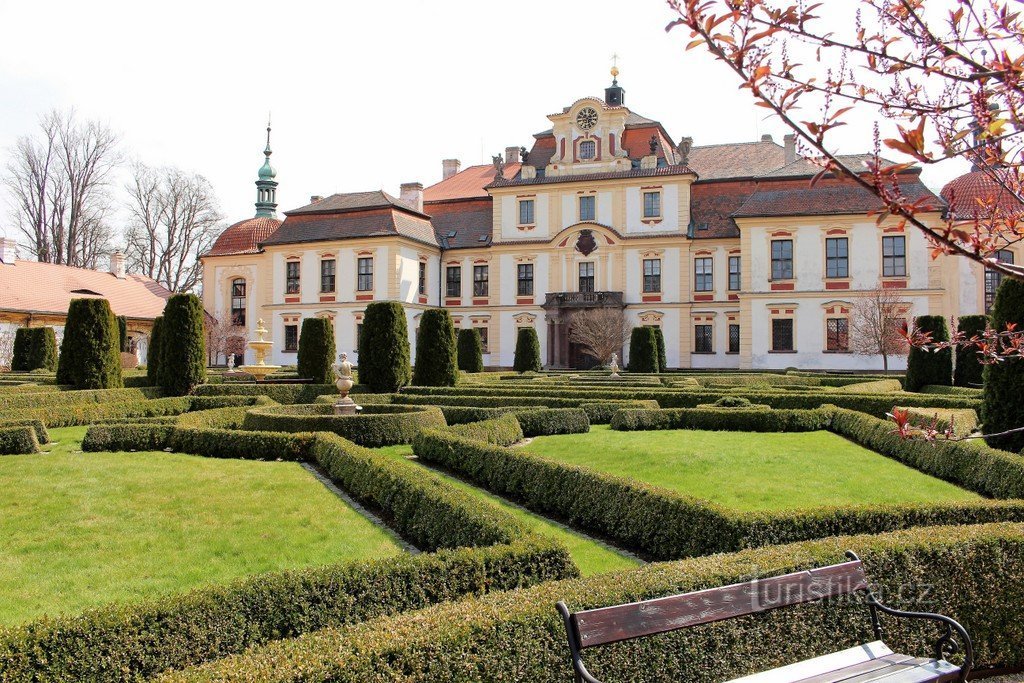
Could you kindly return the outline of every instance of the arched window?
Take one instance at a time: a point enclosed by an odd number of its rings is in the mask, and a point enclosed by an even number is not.
[[[989,313],[993,304],[996,292],[1003,278],[1003,274],[998,271],[987,269],[985,271],[985,312]],[[1014,264],[1014,255],[1012,251],[1008,250],[1000,250],[992,254],[996,260],[1003,263]]]
[[[239,326],[245,326],[246,322],[246,281],[240,277],[231,281],[231,317],[232,325]]]

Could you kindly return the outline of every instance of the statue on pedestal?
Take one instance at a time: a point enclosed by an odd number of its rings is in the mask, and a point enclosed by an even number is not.
[[[348,361],[346,351],[339,354],[339,362],[334,365],[333,368],[336,379],[335,383],[341,396],[338,402],[334,404],[334,413],[337,415],[353,415],[360,409],[348,395],[354,384],[352,373],[352,364]]]
[[[618,354],[613,352],[609,365],[611,372],[611,377],[616,378],[620,377],[618,373],[619,368],[618,361]]]

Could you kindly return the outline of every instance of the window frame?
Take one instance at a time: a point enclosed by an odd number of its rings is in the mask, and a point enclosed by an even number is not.
[[[661,198],[662,192],[659,190],[644,190],[642,198],[642,212],[643,218],[662,218],[661,203]],[[649,205],[648,198],[652,199]]]
[[[826,320],[826,343],[825,350],[829,352],[849,352],[849,319],[845,317],[828,317]]]
[[[595,140],[582,140],[579,144],[579,159],[582,161],[589,161],[596,160],[597,156],[597,145]],[[588,149],[592,152],[589,155],[584,153],[584,149]]]
[[[299,325],[296,323],[289,323],[284,325],[284,339],[283,352],[297,352],[299,344]],[[290,337],[294,337],[293,344]]]
[[[661,258],[652,258],[650,259],[643,259],[642,265],[643,281],[643,293],[661,293]]]
[[[461,265],[450,265],[446,267],[446,298],[461,298]],[[456,274],[456,277],[452,278],[453,270]],[[453,294],[453,284],[455,285]]]
[[[903,235],[886,235],[882,237],[882,277],[907,277],[906,250],[906,237]],[[900,253],[896,253],[896,244],[900,245]],[[886,253],[891,250],[891,254]]]
[[[825,277],[828,279],[845,278],[849,278],[849,237],[827,237],[825,241]],[[829,249],[834,246],[834,249]]]
[[[426,296],[427,263],[423,261],[419,261],[418,278],[418,294],[421,296]]]
[[[596,290],[596,271],[594,261],[582,261],[578,263],[578,279],[577,283],[578,287],[578,292],[585,293],[594,293]],[[585,275],[584,270],[585,266],[588,272]],[[587,287],[583,287],[585,282],[588,282]]]
[[[714,292],[714,258],[711,256],[700,256],[694,258],[694,282],[693,284],[695,292]]]
[[[239,326],[243,327],[246,325],[247,309],[247,282],[245,278],[233,278],[230,283],[231,292],[230,303],[230,318],[232,326]],[[241,294],[238,294],[237,285],[241,283]],[[236,302],[240,300],[242,305],[236,307]],[[240,317],[237,313],[240,312]]]
[[[357,291],[362,292],[371,292],[374,288],[374,261],[373,257],[359,257],[357,260]]]
[[[489,265],[474,265],[473,278],[473,297],[489,297]]]
[[[776,353],[792,353],[796,351],[795,344],[795,324],[793,318],[773,318],[771,321],[771,352]],[[788,323],[788,348],[780,348],[778,343],[779,339],[779,330],[776,325],[782,325]]]
[[[588,221],[592,222],[596,220],[596,196],[592,194],[588,195],[582,195],[578,197],[578,218],[580,222]],[[590,215],[585,215],[584,208],[585,203],[588,207],[587,213]]]
[[[518,202],[518,225],[522,226],[527,225],[535,225],[536,216],[535,215],[535,199],[520,199]],[[529,220],[524,220],[524,209],[527,209],[528,216]]]
[[[714,327],[713,323],[694,323],[694,354],[714,354]]]
[[[485,355],[490,353],[489,346],[489,327],[486,325],[473,325],[473,329],[476,329],[479,335],[481,342],[481,353]]]
[[[728,291],[739,291],[741,288],[741,269],[742,267],[740,255],[730,255],[728,258],[728,266],[729,270],[728,277]]]
[[[294,259],[286,261],[285,285],[285,292],[287,295],[298,294],[301,292],[301,261]]]
[[[336,292],[336,266],[337,262],[335,258],[322,258],[320,261],[320,293],[332,293]],[[330,288],[325,288],[325,278],[329,278]],[[325,267],[330,264],[329,273],[325,273]]]
[[[517,297],[530,297],[534,296],[534,263],[521,263],[517,265]]]
[[[984,309],[987,315],[991,311],[998,288],[1004,277],[1003,273],[985,267],[984,272]],[[992,254],[999,262],[1003,263],[1014,264],[1014,254],[1012,250],[1006,249],[1001,249]],[[1005,256],[1009,256],[1008,260]]]
[[[740,353],[741,336],[740,325],[731,321],[728,325],[728,353]],[[735,329],[735,339],[733,334]]]
[[[770,279],[773,281],[790,280],[794,279],[793,259],[794,247],[794,240],[791,238],[783,238],[781,239],[772,239],[770,245],[770,259],[771,275]],[[779,248],[779,254],[775,253],[777,244]],[[788,256],[785,248],[788,244]]]

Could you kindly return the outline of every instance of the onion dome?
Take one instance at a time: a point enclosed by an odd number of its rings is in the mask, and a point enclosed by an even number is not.
[[[220,235],[207,255],[212,256],[235,254],[251,254],[258,253],[260,244],[276,231],[283,221],[274,217],[258,216],[235,223],[230,226]]]
[[[998,209],[1000,215],[1008,217],[1024,214],[1024,206],[1017,197],[999,182],[996,174],[1000,174],[1007,187],[1018,189],[1016,176],[1011,170],[1005,169],[994,171],[971,171],[952,180],[943,187],[940,194],[949,206],[948,214],[952,219],[967,220],[991,216],[993,210]]]

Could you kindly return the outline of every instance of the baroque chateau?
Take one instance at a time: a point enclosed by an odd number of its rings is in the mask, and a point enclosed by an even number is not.
[[[332,319],[339,351],[356,352],[363,311],[370,301],[397,300],[405,307],[413,345],[421,311],[438,305],[449,309],[457,326],[480,330],[487,367],[511,367],[518,328],[535,327],[547,368],[585,367],[594,362],[569,339],[572,313],[595,306],[622,309],[629,324],[661,327],[669,368],[882,369],[881,357],[853,354],[851,315],[858,301],[881,289],[898,292],[902,318],[933,313],[947,317],[986,312],[999,277],[962,257],[932,259],[926,238],[915,229],[877,220],[878,199],[851,182],[828,176],[811,185],[820,168],[797,155],[793,138],[701,146],[686,136],[676,141],[661,123],[629,110],[615,71],[603,98],[587,96],[552,114],[529,148],[510,147],[490,164],[462,169],[457,159],[443,160],[443,180],[426,188],[420,183],[403,183],[398,198],[378,189],[311,198],[310,203],[277,215],[276,172],[270,163],[269,127],[265,162],[258,174],[256,216],[230,226],[204,257],[203,297],[207,312],[245,327],[251,339],[262,318],[274,343],[272,363],[294,364],[302,319],[315,315]],[[937,197],[921,182],[918,168],[901,173],[902,192],[911,199],[926,198],[936,209],[923,218],[938,225],[950,211],[965,219],[987,180],[973,172],[954,180]],[[866,168],[867,154],[846,157],[846,164]],[[1015,259],[1009,249],[998,258]]]

